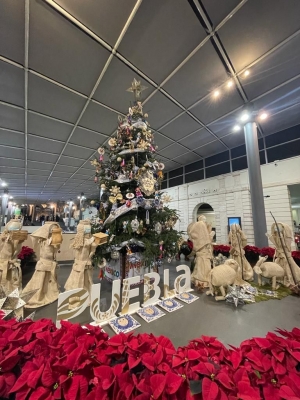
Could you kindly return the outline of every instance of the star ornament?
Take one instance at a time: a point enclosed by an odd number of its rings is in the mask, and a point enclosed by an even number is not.
[[[27,293],[23,295],[20,293],[18,289],[13,290],[11,293],[7,293],[4,288],[0,285],[0,311],[4,313],[3,319],[7,319],[16,318],[19,320],[23,320],[23,309],[26,304],[31,297],[36,293],[38,289]],[[27,317],[28,318],[32,318],[34,313]]]
[[[227,289],[228,292],[225,298],[225,299],[227,302],[235,304],[236,308],[239,304],[241,305],[245,304],[243,292],[239,286],[228,286]]]
[[[127,89],[128,93],[129,92],[135,93],[134,94],[136,100],[140,98],[142,91],[143,91],[148,88],[144,86],[142,86],[140,81],[137,81],[134,77],[134,79],[130,88]]]

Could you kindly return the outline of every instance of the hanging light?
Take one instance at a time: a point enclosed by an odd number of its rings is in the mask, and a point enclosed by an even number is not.
[[[241,127],[239,125],[235,125],[233,128],[233,131],[236,132],[240,131]]]
[[[267,119],[268,115],[266,112],[263,112],[263,113],[259,115],[259,119],[262,120],[263,120]]]

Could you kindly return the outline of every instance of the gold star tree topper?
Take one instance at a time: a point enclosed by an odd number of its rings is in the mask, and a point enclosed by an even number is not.
[[[142,92],[143,91],[148,88],[144,86],[142,86],[140,81],[137,81],[134,77],[134,79],[130,88],[127,89],[128,92],[130,92],[134,93],[134,96],[136,101],[141,98],[140,97]]]

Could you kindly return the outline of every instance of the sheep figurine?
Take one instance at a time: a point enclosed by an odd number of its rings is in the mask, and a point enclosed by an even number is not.
[[[255,265],[253,269],[256,274],[257,274],[258,278],[258,285],[262,287],[262,281],[261,277],[270,278],[272,279],[272,290],[276,290],[278,287],[276,283],[277,278],[283,279],[285,275],[285,271],[284,270],[279,264],[272,262],[265,262],[268,257],[269,256],[264,256],[266,257],[259,257],[259,259],[256,265]]]
[[[215,294],[215,287],[218,287],[220,289],[222,296],[216,296],[215,295],[215,300],[219,301],[221,300],[225,300],[226,293],[225,288],[229,285],[235,284],[240,270],[240,267],[236,261],[232,259],[228,259],[221,265],[216,266],[210,271],[209,278],[209,291],[206,292],[206,295],[210,295],[214,296]]]

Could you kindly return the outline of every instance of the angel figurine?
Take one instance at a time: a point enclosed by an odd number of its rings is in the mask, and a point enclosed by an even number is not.
[[[91,259],[95,252],[98,245],[94,236],[91,235],[91,224],[89,220],[81,220],[77,227],[77,233],[71,246],[74,250],[75,260],[71,272],[65,285],[65,290],[70,290],[80,288],[87,290],[90,294],[93,283],[92,275],[93,269]],[[76,308],[79,304],[79,298],[73,296],[69,303],[69,309]]]
[[[20,231],[22,227],[21,221],[18,219],[11,219],[6,225],[4,231],[0,236],[0,283],[3,287],[7,293],[9,293],[18,288],[20,291],[22,288],[22,272],[20,266],[20,260],[17,258],[22,246],[22,242],[27,238],[14,238],[14,231]]]
[[[211,237],[209,234],[206,223],[203,221],[200,221],[189,224],[187,231],[189,238],[193,244],[193,251],[196,257],[195,260],[195,267],[191,277],[191,281],[197,286],[202,288],[209,287],[209,279],[212,263],[213,256],[212,252],[211,243]]]
[[[230,253],[230,257],[236,261],[240,267],[240,271],[238,278],[240,282],[238,283],[241,285],[247,283],[244,281],[253,281],[253,270],[246,258],[244,248],[247,244],[247,238],[241,228],[239,224],[233,224],[230,226],[229,239],[229,243],[231,244]]]
[[[293,232],[289,225],[279,222],[277,223],[279,224],[273,223],[271,227],[271,234],[266,234],[270,241],[274,244],[276,248],[274,258],[275,258],[275,262],[281,266],[285,272],[284,282],[285,286],[289,287],[293,287],[300,283],[300,269],[292,257],[291,252],[291,244],[293,240]]]
[[[23,290],[23,294],[37,289],[36,293],[28,301],[25,308],[37,308],[52,303],[58,299],[59,292],[59,288],[56,271],[57,269],[56,254],[59,249],[62,242],[62,231],[59,224],[50,221],[46,221],[44,225],[31,234],[32,242],[33,240],[34,249],[40,246],[40,258],[36,264],[35,271],[31,279]]]

